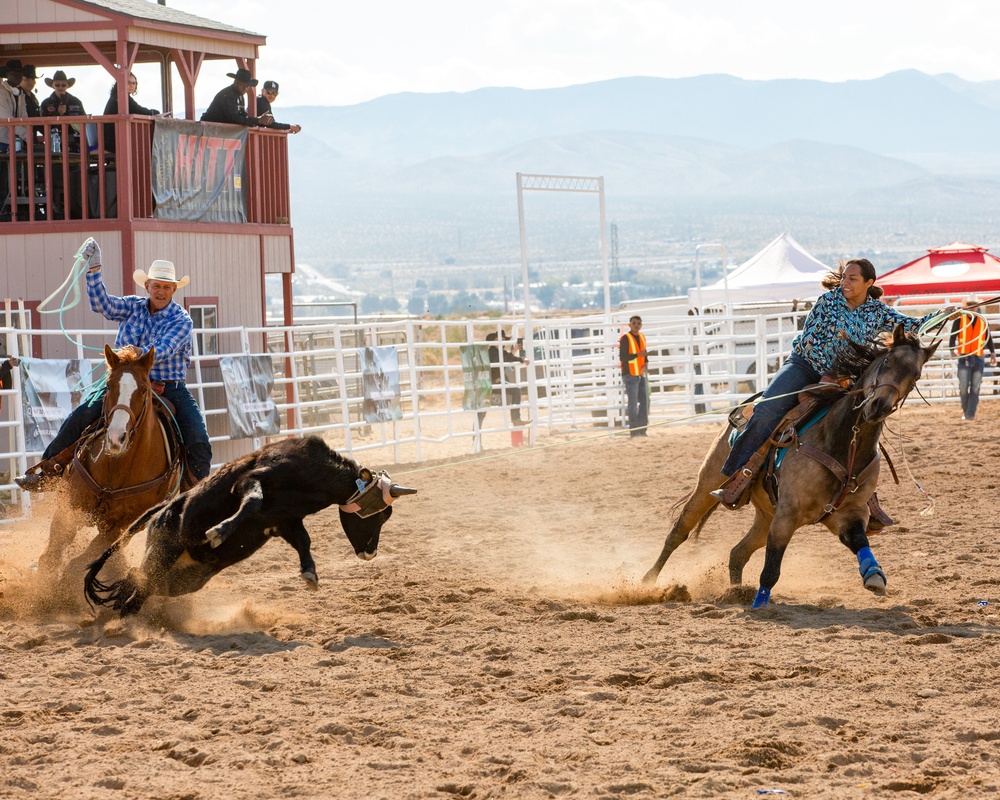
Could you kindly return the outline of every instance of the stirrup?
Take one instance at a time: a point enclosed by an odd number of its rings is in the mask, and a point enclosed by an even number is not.
[[[727,508],[734,510],[741,508],[749,502],[752,488],[756,478],[756,473],[743,467],[721,487],[709,494]]]
[[[869,521],[867,526],[866,533],[871,534],[878,533],[886,527],[895,524],[895,520],[890,517],[880,506],[877,496],[877,493],[873,493],[867,503],[869,509],[870,515]]]

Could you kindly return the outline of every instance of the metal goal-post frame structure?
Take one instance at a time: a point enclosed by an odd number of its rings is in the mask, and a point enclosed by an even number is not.
[[[533,339],[524,202],[524,191],[559,192],[597,194],[599,203],[600,247],[604,301],[604,322],[608,348],[614,348],[616,343],[611,322],[611,311],[604,181],[603,176],[594,177],[520,173],[516,177],[524,310],[524,339],[528,344],[529,352],[534,352],[531,343]],[[607,396],[609,426],[613,424],[614,415],[610,411],[619,402],[618,393],[611,389],[614,384],[613,365],[606,376],[605,385],[609,388]],[[527,370],[529,407],[534,411],[537,406],[537,389],[532,370]],[[530,426],[530,443],[535,444],[535,427]]]

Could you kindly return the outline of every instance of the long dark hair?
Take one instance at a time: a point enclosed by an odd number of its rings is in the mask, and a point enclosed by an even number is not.
[[[876,280],[876,271],[871,262],[866,258],[856,258],[839,262],[837,269],[829,272],[820,283],[824,288],[830,290],[840,286],[846,269],[853,265],[858,266],[865,282]],[[873,283],[868,289],[868,297],[879,299],[884,293],[882,288],[877,286]]]

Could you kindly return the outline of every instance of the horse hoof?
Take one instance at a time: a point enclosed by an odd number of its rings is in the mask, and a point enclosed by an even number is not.
[[[750,609],[758,609],[767,607],[769,602],[770,590],[761,586],[757,592]]]
[[[879,573],[874,573],[864,580],[864,588],[879,596],[884,596],[886,589],[886,581],[883,575]]]
[[[315,572],[311,571],[303,571],[300,576],[307,586],[310,591],[318,591],[318,578]]]

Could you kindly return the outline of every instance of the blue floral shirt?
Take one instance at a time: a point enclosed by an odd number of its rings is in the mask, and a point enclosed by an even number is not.
[[[173,301],[159,312],[150,313],[148,299],[134,295],[123,297],[112,296],[107,293],[100,270],[87,273],[88,294],[92,310],[103,315],[106,319],[120,323],[115,343],[116,347],[131,345],[141,348],[145,352],[155,345],[155,359],[149,377],[155,381],[185,381],[190,363],[193,323],[187,311]]]
[[[847,344],[838,336],[841,331],[852,341],[859,343],[870,343],[877,334],[892,330],[897,323],[902,323],[905,330],[914,332],[937,312],[932,312],[921,318],[910,317],[876,299],[868,297],[864,303],[851,311],[839,287],[821,295],[807,317],[802,331],[792,343],[793,351],[806,360],[820,375],[831,367],[838,351]]]

